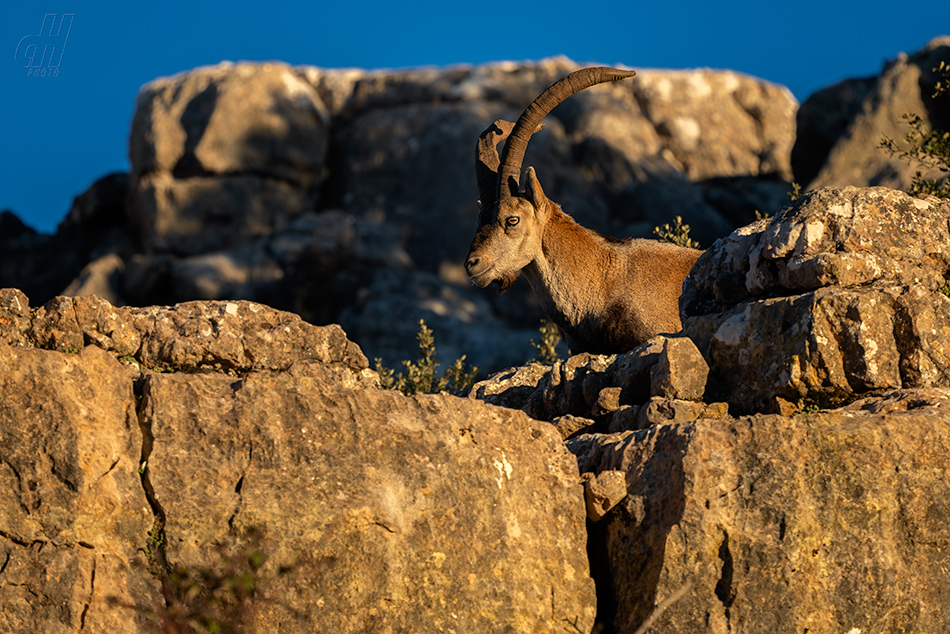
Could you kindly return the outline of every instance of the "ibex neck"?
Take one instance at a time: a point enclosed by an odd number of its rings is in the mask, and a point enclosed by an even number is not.
[[[577,223],[560,209],[555,209],[545,226],[542,238],[542,254],[524,269],[525,275],[541,304],[542,309],[563,328],[577,326],[589,315],[600,310],[597,299],[603,297],[602,289],[591,287],[602,285],[604,272],[608,270],[609,253],[603,237]]]

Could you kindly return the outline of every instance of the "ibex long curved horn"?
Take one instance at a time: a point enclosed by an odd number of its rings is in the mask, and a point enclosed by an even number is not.
[[[500,161],[496,145],[508,137],[515,125],[513,122],[498,119],[480,135],[476,145],[475,169],[479,194],[479,205],[481,213],[488,213],[495,208],[497,203],[498,171]],[[534,133],[541,131],[545,125],[541,123],[535,128]]]
[[[498,168],[500,161],[497,150],[497,144],[509,135],[514,126],[512,122],[498,119],[480,135],[476,145],[476,159],[475,164],[479,198],[480,210],[489,210],[497,201]]]
[[[593,67],[576,71],[559,80],[547,89],[532,102],[521,115],[507,139],[502,155],[496,186],[497,201],[502,200],[518,193],[522,162],[530,137],[537,129],[541,121],[553,108],[572,95],[596,84],[624,79],[635,75],[634,70],[623,70],[607,67]]]

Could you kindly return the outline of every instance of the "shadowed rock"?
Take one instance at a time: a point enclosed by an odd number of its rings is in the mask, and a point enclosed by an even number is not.
[[[600,544],[603,569],[597,571],[600,617],[605,626],[617,632],[632,632],[666,599],[687,586],[686,592],[660,615],[654,627],[663,632],[766,633],[873,630],[942,631],[949,626],[944,604],[950,591],[944,573],[948,509],[942,493],[946,488],[938,467],[950,446],[950,392],[946,388],[902,392],[843,410],[793,417],[759,416],[723,421],[706,420],[660,425],[644,431],[621,434],[579,436],[567,442],[588,477],[620,470],[629,487],[625,499],[592,528],[591,541]]]

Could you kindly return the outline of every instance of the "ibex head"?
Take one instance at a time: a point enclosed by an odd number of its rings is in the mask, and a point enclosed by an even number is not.
[[[544,225],[550,215],[551,202],[546,198],[532,166],[526,170],[526,188],[521,192],[519,184],[522,162],[531,135],[543,128],[541,121],[554,107],[573,94],[596,84],[633,76],[636,72],[603,67],[584,69],[571,73],[548,88],[526,108],[516,124],[499,119],[481,134],[476,146],[476,173],[480,197],[479,224],[466,261],[466,271],[474,283],[481,287],[497,281],[501,292],[506,291],[515,281],[523,268],[532,262],[540,252]],[[501,160],[497,152],[497,144],[507,137]]]

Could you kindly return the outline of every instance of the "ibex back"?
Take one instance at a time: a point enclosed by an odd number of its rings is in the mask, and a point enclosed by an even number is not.
[[[543,92],[522,114],[516,125],[499,119],[480,135],[476,148],[476,173],[480,195],[479,223],[466,263],[467,274],[481,288],[495,281],[504,293],[523,271],[547,316],[559,326],[573,352],[615,353],[628,350],[657,334],[678,332],[681,328],[678,304],[683,282],[701,251],[652,240],[639,239],[613,240],[579,225],[544,193],[532,167],[525,171],[525,189],[519,190],[520,167],[531,135],[541,129],[541,121],[556,105],[574,93],[595,84],[630,77],[635,72],[606,68],[588,68],[571,73]],[[507,138],[500,160],[496,145]]]

